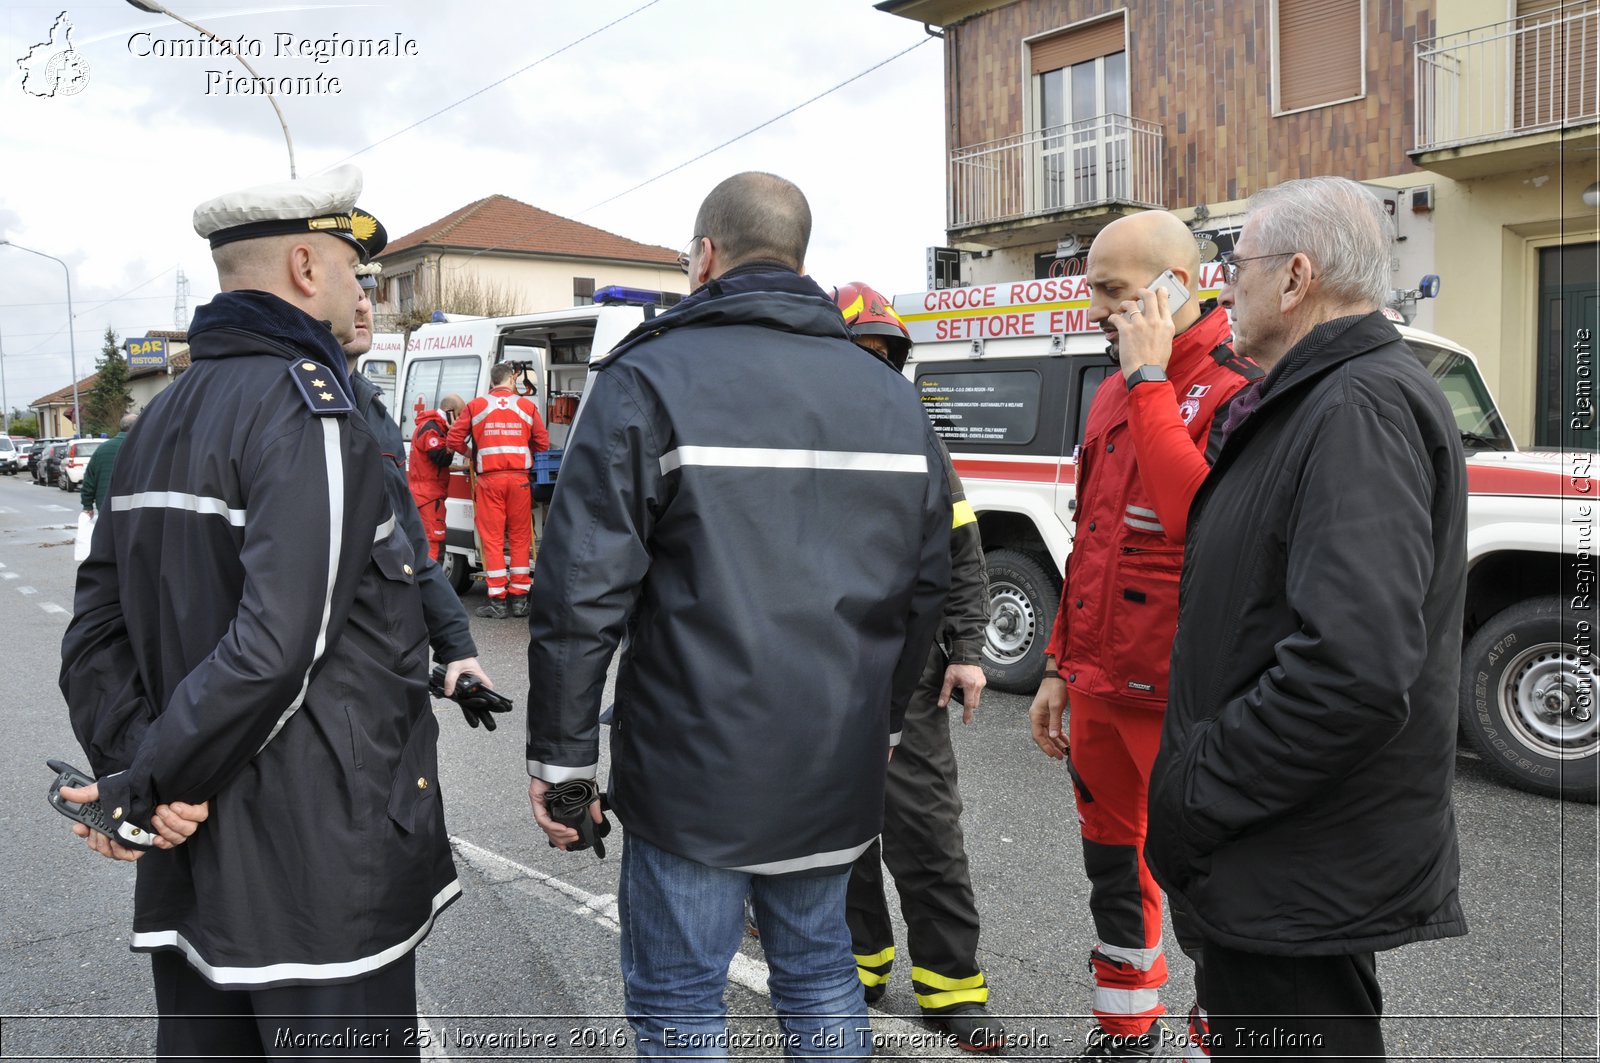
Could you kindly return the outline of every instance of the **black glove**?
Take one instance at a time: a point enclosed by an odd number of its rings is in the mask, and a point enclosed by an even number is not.
[[[454,694],[449,697],[460,706],[467,721],[475,729],[481,724],[491,733],[497,727],[493,713],[503,713],[511,710],[512,702],[507,698],[482,685],[478,677],[469,673],[457,678]],[[441,664],[435,666],[430,676],[430,692],[434,697],[445,698],[444,689],[446,666]]]
[[[452,463],[453,457],[453,452],[443,446],[439,448],[426,453],[425,457],[439,468],[443,469],[447,467]]]
[[[598,858],[605,858],[605,847],[602,839],[611,832],[611,823],[602,815],[608,806],[593,780],[575,779],[551,786],[545,795],[546,808],[551,818],[563,825],[577,830],[580,836],[578,841],[568,846],[568,851],[580,851],[593,846]],[[589,815],[589,806],[597,799],[601,800],[602,818],[598,824]]]

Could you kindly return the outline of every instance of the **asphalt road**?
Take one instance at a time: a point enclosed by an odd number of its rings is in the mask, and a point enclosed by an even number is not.
[[[90,854],[43,801],[50,777],[43,760],[54,755],[83,765],[58,690],[59,643],[72,607],[74,497],[9,476],[0,479],[0,621],[10,694],[0,745],[0,883],[0,1058],[140,1058],[154,1051],[149,961],[127,951],[133,870]],[[493,734],[468,729],[455,707],[442,702],[441,774],[464,897],[445,913],[419,953],[420,1030],[433,1055],[454,1058],[631,1058],[618,970],[614,897],[618,860],[551,851],[530,822],[519,713]],[[1390,1059],[1596,1059],[1597,1010],[1597,819],[1595,806],[1564,804],[1504,787],[1480,761],[1462,756],[1456,786],[1469,936],[1411,946],[1379,956]],[[971,865],[984,923],[981,959],[992,986],[992,1006],[1016,1038],[1012,1058],[1072,1058],[1088,1025],[1090,923],[1068,777],[1030,744],[1023,698],[989,693],[972,727],[955,726]],[[739,1058],[769,1057],[773,1023],[761,988],[764,971],[758,944],[750,940],[735,963],[727,1001],[735,1034],[751,1047]],[[881,1057],[955,1058],[918,1020],[907,972],[901,969],[874,1019]],[[473,619],[483,660],[500,689],[525,702],[525,628],[516,622]],[[1185,1013],[1192,993],[1189,970],[1168,933],[1171,1011]]]

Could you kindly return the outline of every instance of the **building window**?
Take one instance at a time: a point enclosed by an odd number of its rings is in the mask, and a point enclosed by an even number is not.
[[[573,297],[575,306],[583,306],[592,304],[595,290],[595,282],[594,278],[573,277]]]
[[[1125,20],[1121,14],[1034,41],[1029,44],[1035,136],[1029,140],[1035,159],[1032,166],[1036,188],[1034,210],[1057,210],[1130,198],[1129,175],[1130,125]]]
[[[397,275],[393,278],[395,286],[396,299],[400,315],[409,315],[415,308],[414,280],[411,273]]]
[[[1281,114],[1352,100],[1365,95],[1365,25],[1361,0],[1274,0],[1272,27],[1274,47],[1274,114]]]

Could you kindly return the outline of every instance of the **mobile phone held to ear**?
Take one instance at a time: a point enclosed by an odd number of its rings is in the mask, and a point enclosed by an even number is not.
[[[1166,290],[1169,297],[1169,312],[1174,315],[1191,298],[1191,294],[1169,268],[1152,281],[1148,287],[1153,291]],[[1147,308],[1141,299],[1139,303],[1141,312],[1146,312]]]

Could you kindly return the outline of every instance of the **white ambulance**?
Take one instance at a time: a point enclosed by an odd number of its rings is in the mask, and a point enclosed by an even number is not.
[[[488,392],[490,367],[508,361],[517,370],[512,387],[534,400],[549,431],[552,453],[562,450],[587,379],[589,362],[607,354],[627,333],[659,312],[662,293],[614,287],[596,291],[596,303],[525,315],[489,318],[440,315],[442,320],[426,323],[408,334],[376,334],[372,350],[358,360],[357,370],[386,390],[386,402],[409,445],[417,412],[436,408],[442,397],[453,392],[466,400]],[[442,562],[456,591],[464,593],[483,566],[476,544],[469,471],[466,459],[458,457],[452,468],[446,510],[447,534]],[[553,462],[543,462],[535,477],[535,499],[547,498],[554,478]],[[535,505],[535,536],[541,531],[543,508]]]
[[[1600,682],[1596,681],[1596,523],[1600,491],[1592,452],[1518,452],[1469,351],[1441,337],[1402,327],[1404,338],[1442,386],[1454,410],[1468,455],[1469,529],[1461,720],[1473,745],[1513,783],[1538,792],[1593,800],[1600,766]],[[906,372],[916,383],[960,474],[979,522],[987,557],[993,610],[985,655],[991,682],[1002,690],[1030,694],[1037,688],[1070,547],[1076,452],[1095,390],[1116,371],[1102,334],[1087,320],[1088,284],[1081,275],[899,295],[893,302],[915,340]],[[1199,298],[1214,298],[1222,270],[1214,263],[1201,267]]]

